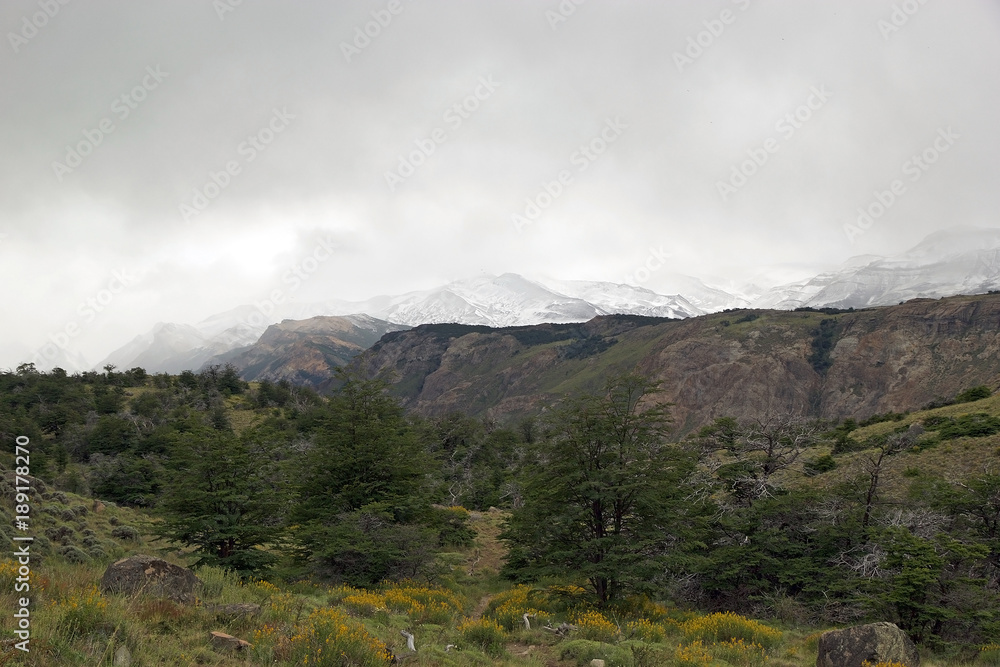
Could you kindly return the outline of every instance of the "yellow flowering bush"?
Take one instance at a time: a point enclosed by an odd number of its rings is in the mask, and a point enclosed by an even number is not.
[[[988,665],[1000,667],[1000,645],[993,643],[981,646],[978,661]]]
[[[495,621],[486,617],[474,620],[466,619],[457,628],[464,640],[481,649],[489,655],[496,657],[502,653],[504,649],[505,630]]]
[[[18,563],[10,560],[0,561],[0,590],[7,591],[13,590],[18,574]]]
[[[746,642],[742,639],[731,639],[726,641],[715,643],[711,646],[711,651],[714,657],[718,658],[738,667],[762,667],[768,660],[765,649],[759,644]]]
[[[303,623],[296,627],[295,633],[288,641],[280,658],[296,664],[314,665],[318,667],[341,667],[346,664],[361,667],[379,667],[390,664],[393,656],[384,643],[372,635],[359,623],[353,620],[342,611],[330,608],[323,608],[313,611]]]
[[[674,656],[679,667],[705,667],[711,663],[713,659],[711,654],[700,639],[685,645],[681,645],[676,648]]]
[[[354,613],[365,616],[370,616],[380,610],[386,609],[387,605],[383,596],[377,593],[369,591],[360,590],[344,597],[340,602]]]
[[[578,636],[583,639],[609,643],[614,641],[618,638],[619,632],[617,625],[613,623],[596,610],[589,610],[571,615],[572,622],[578,626]]]
[[[107,601],[102,597],[95,584],[81,592],[72,593],[51,602],[49,606],[55,616],[59,618],[58,624],[61,634],[69,638],[89,635],[103,628],[107,623]]]
[[[545,595],[539,593],[524,585],[519,585],[507,591],[500,593],[493,597],[488,606],[485,615],[491,618],[508,631],[512,631],[523,626],[523,615],[527,614],[533,617],[532,622],[533,628],[536,622],[542,624],[551,619],[551,615],[545,608],[547,601]]]
[[[743,640],[751,644],[758,644],[766,650],[776,645],[781,639],[782,633],[778,630],[731,612],[724,612],[707,615],[688,620],[681,624],[681,629],[687,638],[693,640],[698,639],[712,642],[736,640]]]
[[[661,642],[666,638],[666,632],[662,624],[654,623],[645,618],[641,618],[636,620],[628,621],[625,626],[625,632],[628,637],[654,643]]]
[[[443,588],[422,586],[409,582],[389,584],[381,591],[373,591],[343,587],[335,591],[331,591],[331,604],[340,603],[356,614],[370,617],[377,612],[386,610],[407,615],[415,621],[443,624],[449,623],[462,609],[461,600],[453,593]]]

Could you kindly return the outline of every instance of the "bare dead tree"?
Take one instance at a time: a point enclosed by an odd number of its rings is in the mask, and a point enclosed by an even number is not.
[[[732,495],[744,504],[750,504],[771,495],[772,479],[775,474],[790,468],[797,463],[803,451],[814,443],[818,437],[819,427],[789,415],[767,415],[760,418],[737,420],[730,418],[719,419],[711,426],[703,430],[700,436],[702,448],[711,451],[723,451],[735,460],[735,464],[719,460],[714,467],[717,475],[724,478],[729,484]]]
[[[888,458],[911,447],[913,443],[912,438],[906,433],[892,433],[872,451],[865,456],[863,463],[865,471],[868,476],[868,484],[865,494],[865,507],[862,520],[862,529],[866,530],[870,525],[873,510],[878,500],[880,482]]]

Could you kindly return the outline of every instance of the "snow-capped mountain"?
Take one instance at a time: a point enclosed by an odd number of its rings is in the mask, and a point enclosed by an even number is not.
[[[864,307],[895,304],[912,298],[981,293],[1000,288],[1000,228],[960,228],[934,233],[907,252],[891,257],[867,255],[851,258],[835,270],[805,280],[773,287],[753,296],[708,286],[697,278],[665,274],[660,282],[677,288],[677,294],[667,295],[631,285],[588,281],[533,281],[516,274],[489,275],[453,282],[434,289],[379,296],[363,301],[328,300],[323,302],[244,305],[212,316],[195,325],[161,324],[110,355],[101,365],[112,363],[122,369],[139,365],[151,371],[177,372],[186,368],[196,368],[221,354],[253,345],[270,325],[287,320],[303,320],[320,316],[344,316],[361,313],[381,321],[411,326],[432,323],[459,323],[497,327],[586,321],[598,315],[627,313],[661,317],[686,318],[729,308]]]
[[[809,280],[775,287],[753,301],[752,307],[786,309],[806,306],[817,307],[859,308],[894,304],[918,297],[937,298],[959,294],[977,294],[1000,288],[1000,229],[959,228],[932,234],[907,252],[891,257],[864,256],[852,258],[835,271],[821,274]]]
[[[544,322],[583,322],[599,315],[626,313],[679,318],[694,316],[705,312],[679,295],[665,296],[640,287],[583,281],[570,281],[551,287],[508,272],[500,276],[485,276],[453,282],[435,289],[416,291],[394,296],[380,296],[364,301],[331,300],[317,303],[291,303],[241,306],[212,316],[193,326],[161,323],[110,355],[102,364],[112,363],[122,369],[140,365],[152,372],[171,372],[198,367],[219,355],[253,344],[271,324],[287,320],[303,320],[319,316],[344,316],[361,313],[382,321],[411,326],[432,323],[459,323],[498,327],[536,324]]]
[[[639,287],[587,281],[570,281],[549,287],[516,274],[508,273],[499,276],[486,276],[452,282],[440,288],[410,293],[395,297],[380,297],[367,302],[344,304],[358,312],[365,312],[381,319],[413,326],[426,323],[453,323],[483,325],[498,327],[536,324],[544,322],[583,322],[599,315],[625,312],[666,317],[688,317],[703,313],[680,296],[664,296]]]
[[[607,282],[577,281],[550,281],[546,282],[548,288],[555,292],[593,304],[599,304],[600,314],[632,314],[661,317],[682,318],[703,314],[710,311],[701,308],[685,297],[678,294],[667,296],[644,288]]]

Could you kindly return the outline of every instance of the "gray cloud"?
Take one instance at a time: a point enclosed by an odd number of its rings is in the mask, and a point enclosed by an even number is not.
[[[13,0],[0,7],[0,81],[0,235],[0,273],[10,288],[5,306],[12,325],[0,341],[0,366],[13,366],[71,321],[81,327],[67,347],[94,361],[159,320],[191,322],[266,294],[318,233],[338,238],[339,252],[302,287],[301,298],[355,298],[427,287],[484,272],[511,271],[554,278],[622,280],[657,246],[673,248],[672,270],[722,281],[745,281],[766,271],[805,276],[861,253],[899,253],[932,231],[962,224],[997,225],[997,178],[1000,9],[986,0],[956,2],[686,2],[461,2],[457,0],[400,0],[399,10],[348,63],[342,45],[387,11],[390,2],[245,2],[220,18],[211,2],[185,0],[153,3],[69,2],[29,38],[16,37],[47,2]],[[902,165],[948,127],[961,136],[864,235],[849,243],[842,226],[901,174]],[[573,180],[534,223],[518,232],[510,218],[566,169]],[[779,148],[724,202],[717,185],[771,137]],[[446,139],[392,192],[384,177],[439,128]],[[582,172],[572,157],[615,117],[628,127]],[[80,308],[124,268],[138,277],[86,323]],[[833,94],[787,138],[775,125],[823,85]],[[474,94],[482,76],[500,84],[456,125],[447,110]],[[114,126],[69,174],[52,168],[100,128]],[[227,183],[201,212],[185,221],[180,209],[214,180]],[[275,110],[294,116],[263,150],[249,150],[251,138],[266,139]],[[896,32],[878,27],[903,6],[917,9]],[[678,71],[689,38],[708,45]],[[564,21],[549,25],[561,5],[576,8]],[[239,173],[219,177],[235,161]],[[147,68],[167,73],[155,81]]]

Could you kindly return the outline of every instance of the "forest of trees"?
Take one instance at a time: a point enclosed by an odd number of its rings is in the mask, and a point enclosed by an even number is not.
[[[232,367],[152,377],[140,369],[71,375],[23,366],[0,375],[0,437],[10,444],[18,434],[32,438],[32,473],[62,489],[144,509],[159,517],[159,534],[195,549],[201,563],[221,566],[247,576],[314,577],[362,586],[393,578],[434,578],[434,554],[450,546],[471,544],[473,536],[462,511],[497,507],[509,512],[504,537],[510,549],[503,575],[518,581],[579,583],[599,606],[614,606],[638,594],[704,609],[777,616],[796,622],[854,623],[866,619],[891,620],[926,645],[993,640],[1000,631],[1000,475],[987,472],[957,482],[907,468],[903,503],[886,492],[889,463],[914,448],[915,430],[902,428],[860,444],[847,437],[857,423],[820,423],[770,415],[748,420],[722,418],[680,440],[671,436],[670,406],[660,401],[656,384],[632,374],[611,378],[597,395],[569,397],[535,417],[504,425],[456,414],[428,420],[405,412],[383,381],[341,372],[337,390],[328,397],[287,383],[247,385]],[[1000,426],[984,417],[923,426],[962,433],[996,433]],[[828,473],[846,455],[858,462],[858,474],[827,486],[800,483]],[[812,448],[824,442],[832,454],[814,457]]]

